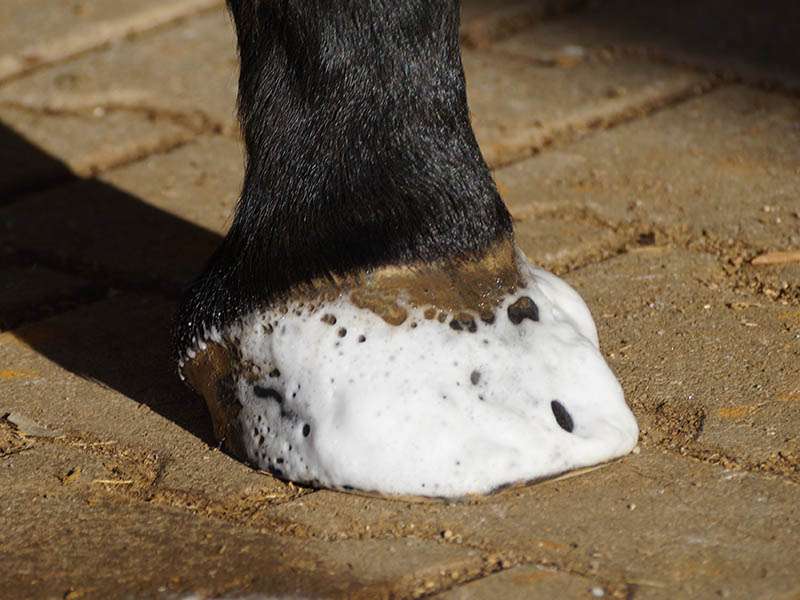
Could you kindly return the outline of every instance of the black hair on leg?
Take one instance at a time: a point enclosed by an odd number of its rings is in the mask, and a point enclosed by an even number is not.
[[[177,350],[185,350],[205,327],[220,326],[289,292],[295,284],[330,275],[343,275],[379,266],[476,257],[498,240],[512,237],[511,222],[477,146],[469,120],[459,42],[459,2],[455,0],[227,0],[238,34],[240,61],[239,112],[247,159],[243,188],[231,229],[187,294],[178,314]]]

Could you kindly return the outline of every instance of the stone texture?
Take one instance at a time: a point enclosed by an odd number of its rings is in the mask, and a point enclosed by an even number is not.
[[[536,566],[529,565],[516,567],[506,571],[480,579],[436,596],[437,600],[473,600],[491,598],[501,598],[509,600],[547,600],[555,598],[588,598],[605,596],[605,589],[590,579]]]
[[[226,516],[244,514],[297,494],[297,489],[255,472],[216,450],[204,405],[179,382],[171,353],[170,335],[174,304],[147,296],[123,296],[101,301],[67,313],[20,328],[11,333],[0,334],[0,414],[13,413],[66,436],[66,443],[101,457],[120,478],[132,482],[118,491],[123,497],[183,508],[199,513]]]
[[[490,165],[507,162],[520,152],[512,142],[523,131],[532,146],[541,146],[540,137],[547,137],[553,127],[578,129],[592,127],[592,122],[583,117],[583,112],[592,107],[592,120],[599,118],[594,113],[602,114],[604,103],[608,103],[612,111],[619,103],[618,98],[621,93],[632,96],[644,89],[662,86],[668,82],[677,81],[683,86],[689,86],[699,79],[696,75],[675,67],[660,65],[637,60],[603,63],[578,62],[561,66],[542,63],[520,52],[492,50],[488,51],[465,50],[462,57],[467,81],[468,100],[477,139]]]
[[[0,557],[4,571],[0,597],[243,597],[264,594],[329,598],[592,598],[798,598],[800,457],[798,264],[759,265],[750,261],[764,252],[799,248],[797,104],[789,94],[795,63],[793,5],[778,1],[770,11],[742,1],[568,3],[501,0],[495,3],[464,2],[470,102],[483,150],[494,164],[515,163],[494,173],[515,220],[518,242],[535,261],[564,274],[590,304],[605,351],[643,428],[639,452],[585,473],[456,503],[410,501],[299,489],[236,462],[215,449],[205,409],[174,375],[169,335],[176,293],[220,241],[238,194],[242,172],[241,148],[233,138],[236,61],[232,30],[222,9],[127,40],[114,29],[112,46],[50,66],[0,85],[0,239],[0,317],[12,316],[13,331],[0,334]],[[33,39],[83,31],[66,11],[83,5],[86,19],[121,21],[151,9],[152,3],[73,2],[50,8],[11,0],[0,11],[25,17],[25,28],[0,23],[0,54],[16,51]],[[711,65],[713,75],[674,65]],[[766,79],[780,91],[749,85]]]
[[[417,540],[400,540],[322,543],[279,535],[268,528],[249,527],[244,516],[233,529],[230,520],[200,517],[186,511],[131,499],[119,492],[129,481],[110,464],[61,439],[46,443],[35,442],[24,450],[4,457],[0,469],[0,514],[4,524],[0,531],[0,555],[5,569],[4,584],[0,591],[0,598],[18,598],[22,589],[27,597],[101,598],[106,597],[186,597],[190,594],[205,597],[257,594],[280,594],[295,597],[360,598],[388,597],[390,593],[410,597],[417,590],[430,589],[452,572],[477,572],[481,562],[474,551]]]
[[[56,260],[94,270],[101,269],[117,278],[127,278],[144,285],[177,291],[197,272],[218,243],[233,210],[242,177],[242,154],[237,143],[222,137],[202,139],[167,155],[155,155],[95,179],[77,181],[27,197],[0,211],[0,225],[7,240],[18,248]]]
[[[80,302],[81,298],[87,296],[91,297],[93,291],[90,284],[83,279],[36,265],[12,265],[0,267],[0,331],[9,329],[26,320],[44,317],[61,308]]]
[[[797,306],[785,306],[748,294],[727,289],[725,273],[714,256],[668,247],[648,247],[582,270],[570,278],[596,313],[605,350],[639,416],[643,442],[675,449],[690,455],[732,467],[757,469],[800,483],[800,440],[796,407],[800,367],[800,343]]]
[[[51,0],[4,0],[0,9],[0,27],[3,31],[3,35],[0,39],[0,55],[11,53],[46,39],[53,39],[73,32],[78,29],[154,7],[162,3],[162,0],[138,0],[128,1],[122,4],[114,0],[59,0],[55,2]]]
[[[800,136],[796,123],[800,114],[793,99],[732,85],[654,115],[643,121],[634,122],[496,172],[495,176],[512,210],[532,205],[538,208],[570,207],[586,209],[612,223],[643,222],[667,229],[686,230],[696,237],[709,237],[713,241],[738,240],[761,250],[795,247],[800,243],[800,225],[796,199],[800,193],[800,177],[796,169]]]
[[[193,134],[180,125],[148,115],[122,111],[109,111],[89,105],[85,109],[72,111],[62,114],[0,107],[0,160],[11,167],[0,171],[0,205],[10,202],[22,194],[64,181],[75,176],[88,176],[154,152],[167,150],[188,140]]]
[[[16,22],[25,24],[22,35],[11,35],[11,44],[21,44],[6,54],[0,53],[0,81],[10,80],[50,65],[65,61],[95,49],[107,46],[124,38],[142,34],[154,29],[166,26],[196,14],[220,8],[221,0],[174,0],[158,3],[140,1],[126,4],[127,10],[116,10],[113,17],[110,13],[111,3],[101,0],[89,0],[85,2],[67,2],[62,0],[56,8],[50,5],[43,9],[40,2],[22,4],[14,1],[7,5],[0,21],[11,32]]]
[[[185,113],[186,120],[213,128],[235,129],[235,104],[238,63],[235,38],[231,21],[221,6],[217,11],[193,18],[180,27],[154,32],[144,37],[123,40],[102,51],[92,53],[7,83],[0,91],[0,99],[11,100],[35,106],[52,106],[89,104],[114,106],[119,104],[163,114]]]
[[[744,79],[757,83],[767,83],[798,89],[797,69],[800,59],[796,50],[796,40],[800,34],[800,12],[796,3],[789,0],[776,0],[764,5],[756,6],[746,0],[702,0],[694,2],[677,3],[666,0],[643,2],[635,0],[613,0],[590,4],[585,10],[562,16],[538,25],[528,37],[534,39],[541,59],[562,55],[565,47],[578,45],[588,54],[607,59],[628,55],[649,56],[657,60],[705,67],[734,79]]]
[[[745,472],[733,471],[655,450],[643,449],[641,453],[583,475],[504,492],[489,498],[462,503],[410,503],[322,492],[273,508],[272,513],[284,523],[299,523],[318,539],[363,538],[409,535],[482,550],[495,569],[507,569],[519,564],[541,565],[565,573],[581,573],[605,590],[606,597],[712,597],[718,594],[733,598],[748,598],[768,590],[773,597],[789,598],[797,592],[796,565],[800,557],[791,539],[800,518],[796,504],[796,485]],[[769,525],[777,519],[781,524],[779,530]]]

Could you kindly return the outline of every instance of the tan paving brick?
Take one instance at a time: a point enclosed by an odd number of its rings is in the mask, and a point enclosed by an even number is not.
[[[347,598],[410,597],[418,590],[431,590],[452,579],[452,573],[477,574],[483,563],[477,551],[413,539],[324,542],[279,535],[268,527],[250,527],[244,518],[239,524],[212,518],[197,518],[192,512],[127,498],[116,491],[126,482],[111,463],[79,447],[56,440],[36,442],[23,451],[4,457],[0,463],[0,552],[5,572],[0,598],[72,596],[90,598],[125,597],[186,597],[190,592],[203,597],[256,594],[297,594],[301,597]]]
[[[221,7],[217,10],[190,19],[180,27],[154,32],[144,37],[121,41],[110,47],[9,82],[0,89],[0,99],[19,102],[34,106],[71,106],[83,104],[136,107],[157,113],[184,112],[197,121],[192,111],[200,111],[210,119],[209,127],[220,126],[235,130],[235,99],[238,73],[235,36],[228,14]]]
[[[74,175],[87,176],[154,152],[166,150],[185,142],[192,136],[191,132],[176,124],[146,115],[122,111],[108,112],[104,109],[90,109],[70,114],[57,114],[4,107],[0,107],[0,154],[4,164],[14,166],[0,173],[0,204],[13,199],[17,195],[33,189],[39,189],[66,179]]]
[[[556,598],[588,598],[605,596],[605,591],[602,586],[588,578],[560,572],[538,566],[519,566],[456,588],[435,597],[438,600],[474,600],[494,598],[512,600],[548,600]]]
[[[23,0],[5,0],[0,8],[0,27],[4,31],[0,43],[0,55],[11,53],[40,41],[59,37],[96,23],[114,19],[157,6],[160,0],[139,0],[129,1],[122,4],[113,0]]]
[[[0,25],[4,34],[0,44],[0,80],[15,77],[37,68],[63,60],[123,38],[153,29],[219,6],[222,0],[169,0],[165,2],[150,0],[138,0],[122,4],[108,0],[89,0],[49,2],[45,0],[8,0],[0,8]]]
[[[243,169],[241,149],[236,142],[220,137],[204,138],[166,155],[156,155],[106,174],[98,179],[82,180],[25,198],[0,211],[0,224],[9,243],[16,247],[88,268],[95,268],[140,282],[166,282],[172,291],[177,291],[196,273],[219,242],[219,234],[225,230],[238,195]]]
[[[550,59],[564,55],[564,48],[577,45],[588,55],[608,59],[625,55],[637,55],[707,68],[719,73],[757,83],[770,83],[798,89],[797,67],[800,60],[796,51],[796,40],[800,34],[800,12],[796,3],[791,0],[777,0],[769,3],[755,4],[746,0],[703,0],[677,4],[668,0],[641,2],[634,0],[614,0],[607,2],[589,4],[585,9],[538,24],[529,37],[539,58]]]
[[[623,249],[629,241],[624,233],[619,233],[592,220],[570,218],[558,213],[533,214],[522,211],[517,212],[511,211],[514,218],[515,239],[527,256],[538,265],[558,273],[612,256]]]
[[[589,129],[604,118],[617,118],[617,112],[635,113],[640,103],[644,109],[650,103],[679,92],[686,93],[696,85],[702,85],[703,77],[682,69],[635,60],[603,64],[580,63],[567,67],[544,65],[520,53],[464,50],[463,61],[467,80],[468,96],[476,136],[489,165],[504,164],[535,152],[564,130]],[[621,88],[633,99],[632,107],[621,101],[618,95]]]
[[[0,99],[37,105],[57,105],[78,102],[81,97],[95,98],[104,93],[128,94],[140,99],[129,104],[153,107],[157,111],[193,113],[200,110],[207,118],[209,126],[235,131],[236,54],[234,37],[228,17],[222,11],[193,19],[180,28],[152,34],[145,39],[130,41],[10,83],[0,90]],[[632,95],[640,88],[677,77],[684,86],[699,78],[679,68],[628,61],[599,65],[576,65],[565,78],[562,69],[543,66],[523,55],[466,50],[463,57],[468,84],[469,99],[478,139],[491,162],[507,159],[503,139],[518,129],[531,129],[534,136],[539,123],[543,127],[553,120],[560,120],[608,98],[609,91],[627,89]],[[118,77],[121,72],[127,73],[123,84]]]
[[[320,492],[272,509],[275,518],[304,525],[320,539],[411,534],[425,539],[448,538],[447,543],[481,549],[495,565],[536,564],[571,573],[582,573],[604,588],[607,597],[711,597],[719,593],[735,599],[755,596],[788,598],[799,591],[795,568],[800,557],[791,533],[800,521],[796,500],[797,486],[648,449],[586,475],[507,491],[491,498],[463,503],[411,503]],[[779,532],[770,524],[781,522]]]
[[[697,457],[743,468],[759,469],[800,482],[800,420],[793,404],[800,389],[800,312],[796,306],[784,306],[756,296],[730,291],[723,285],[725,276],[715,257],[664,247],[649,247],[576,272],[570,277],[596,314],[605,350],[638,414],[644,441],[671,447]]]
[[[461,3],[461,16],[462,24],[466,24],[475,19],[484,18],[498,11],[524,4],[519,0],[463,0]],[[530,4],[541,4],[537,1]]]
[[[167,504],[197,504],[197,510],[233,514],[249,502],[266,503],[294,494],[290,488],[268,476],[260,475],[209,446],[214,444],[205,408],[178,380],[171,354],[170,335],[174,304],[146,296],[117,296],[0,335],[0,414],[17,413],[45,427],[68,434],[68,443],[85,447],[118,466],[119,478],[135,481],[129,491],[136,497],[150,497]]]
[[[742,241],[759,249],[777,249],[800,245],[800,221],[796,213],[796,199],[800,193],[800,175],[797,171],[800,132],[795,125],[800,114],[793,99],[733,85],[653,115],[645,120],[626,124],[494,173],[509,205],[521,211],[530,202],[535,207],[583,207],[612,222],[649,222],[665,228],[686,229],[693,235]]]

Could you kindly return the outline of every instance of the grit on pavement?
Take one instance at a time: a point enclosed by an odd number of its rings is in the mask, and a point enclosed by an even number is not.
[[[180,384],[168,350],[172,314],[181,288],[200,267],[227,229],[242,177],[242,150],[235,119],[237,63],[232,27],[220,0],[4,0],[0,6],[0,598],[533,598],[800,598],[800,53],[800,6],[791,1],[544,0],[464,1],[462,20],[463,60],[475,133],[514,219],[518,242],[534,261],[567,279],[585,298],[598,322],[602,347],[642,428],[635,453],[587,472],[460,502],[416,502],[300,488],[248,468],[216,449],[203,403]]]

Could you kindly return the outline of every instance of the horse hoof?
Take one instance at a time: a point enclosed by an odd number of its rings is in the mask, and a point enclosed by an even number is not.
[[[219,329],[208,330],[181,358],[181,373],[206,399],[217,435],[230,452],[257,467],[294,482],[337,489],[420,496],[451,497],[487,493],[510,484],[546,478],[574,469],[600,463],[628,453],[637,443],[638,428],[617,381],[600,354],[595,326],[587,307],[577,293],[562,280],[535,267],[509,242],[502,243],[480,260],[412,268],[386,268],[334,282],[316,282],[294,290],[288,299],[251,313]]]

